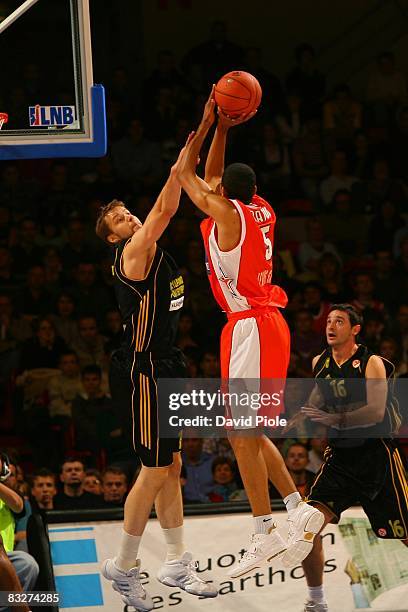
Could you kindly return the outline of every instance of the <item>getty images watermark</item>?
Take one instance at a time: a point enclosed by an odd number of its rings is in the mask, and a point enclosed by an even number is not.
[[[235,430],[249,436],[266,434],[271,438],[304,436],[313,437],[324,437],[329,430],[329,438],[351,439],[355,445],[359,439],[389,437],[408,430],[407,408],[408,404],[408,379],[381,380],[360,378],[340,379],[325,378],[317,380],[312,378],[294,379],[158,379],[158,388],[160,423],[160,437],[175,438],[183,429],[185,437],[224,437],[228,431]],[[308,410],[311,404],[318,412]],[[380,404],[384,404],[382,413]]]
[[[171,427],[181,428],[188,427],[215,427],[252,428],[262,426],[272,428],[286,426],[287,420],[278,415],[274,416],[263,414],[261,409],[276,409],[280,412],[282,407],[283,389],[273,393],[249,391],[223,391],[219,389],[215,392],[209,392],[203,389],[192,389],[191,391],[177,392],[170,393],[168,405],[170,411],[181,413],[169,416],[169,423]],[[200,409],[206,413],[193,416],[185,416],[184,409]],[[225,410],[224,414],[218,414],[220,408]]]

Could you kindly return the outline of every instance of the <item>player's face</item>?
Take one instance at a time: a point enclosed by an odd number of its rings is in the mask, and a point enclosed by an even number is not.
[[[108,223],[113,235],[120,239],[125,239],[130,237],[143,226],[141,221],[123,206],[116,206],[111,212],[107,214]]]
[[[358,332],[360,326],[354,326],[352,327],[347,313],[342,311],[334,310],[328,315],[326,326],[326,337],[328,345],[333,347],[340,346],[354,338]]]

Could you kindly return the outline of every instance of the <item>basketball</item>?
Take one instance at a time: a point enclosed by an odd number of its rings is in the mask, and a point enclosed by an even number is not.
[[[257,79],[249,73],[244,71],[233,71],[224,75],[217,83],[215,89],[215,101],[223,113],[231,117],[235,117],[242,114],[246,114],[255,111],[260,105],[262,94],[262,89]]]

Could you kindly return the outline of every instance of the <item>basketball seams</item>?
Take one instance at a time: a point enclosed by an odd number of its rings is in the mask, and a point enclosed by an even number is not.
[[[256,78],[252,75],[244,71],[231,71],[223,76],[216,85],[215,90],[215,100],[219,107],[227,114],[231,116],[237,116],[238,114],[251,112],[257,109],[261,101],[262,95],[262,90]]]

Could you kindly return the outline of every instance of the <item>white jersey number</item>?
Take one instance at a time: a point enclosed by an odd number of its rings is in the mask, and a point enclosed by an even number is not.
[[[265,257],[268,262],[271,259],[272,255],[272,243],[269,237],[268,238],[268,233],[270,229],[270,225],[259,228],[263,231],[262,232],[264,241],[265,243],[266,250]]]

